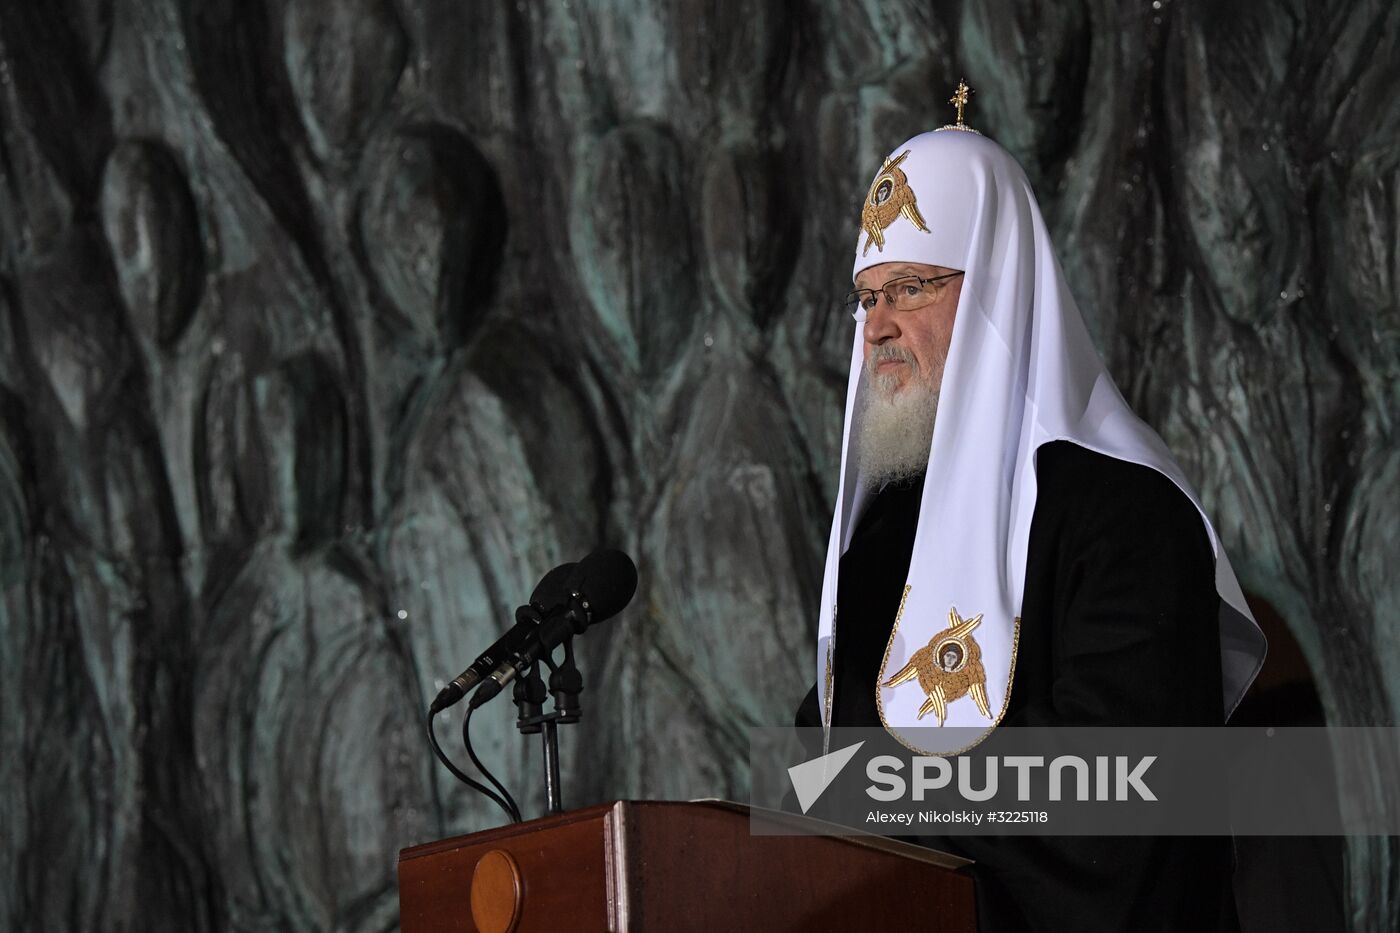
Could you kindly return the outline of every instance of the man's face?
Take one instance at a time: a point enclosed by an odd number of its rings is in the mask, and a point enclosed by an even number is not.
[[[892,396],[902,391],[916,378],[935,391],[940,385],[964,277],[956,276],[927,287],[930,299],[927,305],[906,311],[895,310],[883,294],[867,313],[863,328],[865,364],[875,386]],[[877,289],[891,281],[912,275],[927,279],[958,271],[939,266],[908,262],[889,262],[867,267],[855,279],[856,288]]]

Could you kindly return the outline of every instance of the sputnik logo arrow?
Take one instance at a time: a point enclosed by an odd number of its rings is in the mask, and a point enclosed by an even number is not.
[[[857,743],[789,768],[788,773],[801,810],[805,814],[830,785],[863,745],[864,741]]]

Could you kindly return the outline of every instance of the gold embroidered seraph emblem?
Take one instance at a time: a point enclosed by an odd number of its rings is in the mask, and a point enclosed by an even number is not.
[[[873,241],[879,250],[883,252],[884,232],[899,216],[903,216],[923,232],[929,232],[917,206],[915,194],[909,186],[907,177],[899,166],[909,154],[908,150],[892,160],[886,159],[871,185],[862,212],[862,229],[868,236],[862,253],[864,257]]]
[[[884,687],[896,687],[916,677],[927,698],[918,713],[919,720],[930,712],[936,713],[940,726],[944,726],[948,704],[970,695],[983,716],[992,719],[986,694],[985,673],[981,660],[980,647],[970,634],[982,621],[982,613],[964,621],[953,606],[949,612],[949,627],[935,634],[926,646],[914,652],[907,665],[885,682]]]

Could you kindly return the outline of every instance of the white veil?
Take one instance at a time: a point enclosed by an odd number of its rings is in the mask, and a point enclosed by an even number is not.
[[[959,620],[968,620],[938,642],[957,641],[959,659],[979,653],[986,686],[939,704],[912,684],[877,688],[877,705],[885,728],[911,748],[931,754],[953,754],[968,746],[968,732],[937,729],[942,715],[948,727],[976,728],[979,742],[1003,717],[1013,677],[1030,526],[1036,499],[1035,451],[1045,443],[1063,438],[1106,455],[1154,468],[1178,485],[1199,509],[1200,501],[1159,436],[1130,410],[1104,367],[1066,284],[1028,181],[1016,160],[997,144],[973,132],[951,130],[919,134],[893,151],[872,185],[852,276],[877,263],[908,260],[965,271],[941,393],[905,593],[877,682],[882,684],[911,665],[911,655]],[[826,559],[817,654],[823,725],[829,730],[839,562],[868,493],[851,452],[851,437],[858,436],[863,357],[862,336],[858,328],[852,348],[837,504]],[[1265,646],[1214,529],[1202,513],[1216,557],[1225,713],[1230,714],[1262,665]],[[880,237],[871,237],[871,211],[885,209]],[[916,209],[888,216],[912,198]]]

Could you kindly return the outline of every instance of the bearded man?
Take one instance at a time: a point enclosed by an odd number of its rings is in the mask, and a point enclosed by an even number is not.
[[[857,323],[846,409],[840,482],[824,577],[815,684],[798,713],[798,726],[880,726],[922,754],[957,754],[949,725],[984,736],[999,726],[1222,725],[1261,666],[1265,646],[1218,540],[1189,483],[1160,438],[1128,408],[1097,354],[1064,279],[1024,171],[1005,150],[962,124],[915,136],[890,153],[875,176],[863,207],[849,307]],[[976,859],[979,923],[984,930],[1211,930],[1234,928],[1230,839],[1057,837],[922,838],[921,842]],[[914,651],[933,649],[960,664],[958,689],[925,691],[912,677]]]

